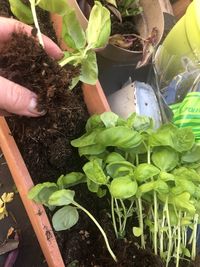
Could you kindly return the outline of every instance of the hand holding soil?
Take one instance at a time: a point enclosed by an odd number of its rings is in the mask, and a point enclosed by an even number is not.
[[[36,94],[30,91],[26,88],[8,80],[0,76],[0,115],[7,115],[11,113],[28,116],[35,117],[43,115],[43,113],[37,111],[36,108],[37,102],[37,98]],[[0,50],[9,39],[10,39],[13,32],[18,32],[23,31],[30,35],[31,35],[32,31],[32,27],[31,27],[13,19],[11,19],[0,17],[0,34],[1,38],[0,43]],[[46,52],[52,57],[56,59],[62,58],[63,54],[59,47],[55,44],[52,40],[45,36],[43,36],[44,43]]]

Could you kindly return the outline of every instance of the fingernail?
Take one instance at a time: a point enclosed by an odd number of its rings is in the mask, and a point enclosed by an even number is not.
[[[28,108],[29,112],[33,113],[34,114],[43,115],[47,112],[45,111],[41,111],[40,113],[37,109],[37,100],[34,96],[33,98],[30,99],[32,100],[30,100]]]

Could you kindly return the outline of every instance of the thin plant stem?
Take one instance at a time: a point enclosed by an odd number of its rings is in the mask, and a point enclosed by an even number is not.
[[[179,267],[180,255],[181,239],[181,211],[179,211],[178,214],[178,223],[177,228],[178,238],[177,238],[178,240],[177,245],[176,260],[176,267]]]
[[[142,202],[141,197],[138,197],[138,201],[139,213],[139,225],[142,233],[141,236],[141,246],[144,250],[145,249],[145,245],[144,234],[144,228],[143,219],[142,206]]]
[[[115,215],[114,204],[114,199],[111,195],[111,214],[113,223],[114,231],[117,239],[119,236],[117,228]]]
[[[158,212],[157,214],[158,209],[157,196],[156,192],[154,192],[154,252],[156,256],[158,253],[157,241],[158,227]]]
[[[171,257],[171,253],[173,245],[172,240],[172,232],[170,219],[169,210],[168,199],[168,195],[165,202],[166,208],[166,215],[167,219],[168,231],[168,250],[166,262],[166,267],[168,267]]]
[[[34,24],[37,30],[37,33],[40,45],[44,48],[44,43],[42,37],[42,36],[39,25],[36,12],[36,7],[35,9],[36,5],[35,0],[29,0],[31,8],[31,11],[33,16]]]
[[[114,200],[117,212],[119,223],[119,234],[121,238],[122,236],[122,222],[120,212],[119,206],[116,197]]]
[[[162,218],[161,229],[159,229],[160,237],[160,257],[163,258],[164,246],[164,230],[163,230],[165,225],[166,215],[165,217],[166,209],[166,202],[163,209]]]
[[[196,245],[197,241],[197,228],[199,215],[197,214],[195,214],[194,217],[194,223],[193,234],[194,232],[193,237],[192,247],[191,258],[193,260],[195,260],[196,256],[196,249],[197,243]]]
[[[105,241],[106,246],[110,254],[116,263],[117,261],[117,259],[109,244],[109,242],[107,238],[106,234],[98,222],[89,211],[74,201],[73,201],[72,205],[73,204],[86,213],[89,217],[95,224],[100,231]]]
[[[125,206],[123,200],[120,199],[120,202],[123,209],[124,215],[124,219],[122,225],[122,230],[124,236],[126,226],[127,218],[127,211]]]

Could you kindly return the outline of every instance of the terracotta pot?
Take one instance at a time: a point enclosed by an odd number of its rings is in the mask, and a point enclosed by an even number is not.
[[[27,169],[22,157],[14,140],[11,134],[7,124],[4,118],[0,116],[0,146],[2,151],[4,155],[13,178],[26,210],[41,247],[49,267],[63,267],[65,266],[61,255],[52,229],[46,213],[42,205],[38,205],[28,199],[27,195],[29,190],[33,186],[33,182]],[[110,109],[103,91],[99,82],[92,86],[84,84],[83,86],[84,98],[90,114],[97,113],[101,113],[105,111],[109,111]],[[59,24],[60,18],[54,16],[52,17],[56,19],[55,23],[55,27],[59,36],[61,28]]]

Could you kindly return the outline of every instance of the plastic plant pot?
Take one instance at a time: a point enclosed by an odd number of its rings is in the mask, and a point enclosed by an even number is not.
[[[196,65],[200,60],[200,5],[200,0],[194,0],[188,7],[186,12],[184,16],[178,21],[169,33],[165,39],[162,45],[157,52],[156,59],[156,68],[160,77],[161,83],[168,84],[173,77],[182,72],[186,70],[189,66]]]

